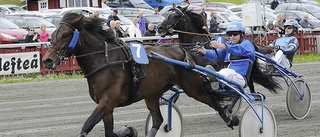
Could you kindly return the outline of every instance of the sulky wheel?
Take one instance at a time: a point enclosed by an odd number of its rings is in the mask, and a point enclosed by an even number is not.
[[[310,110],[311,106],[311,93],[308,85],[304,81],[303,79],[295,79],[290,85],[288,88],[286,99],[286,102],[289,113],[293,118],[298,119],[304,119],[308,114]],[[303,95],[301,99],[300,96],[300,95]],[[296,88],[295,86],[296,84]]]
[[[164,120],[159,129],[156,135],[156,137],[181,137],[183,136],[184,128],[182,115],[178,108],[175,104],[172,104],[172,128],[169,132],[167,128],[168,124],[168,103],[166,102],[161,102],[160,105],[160,110]],[[152,117],[150,113],[149,114],[146,120],[145,129],[145,130],[146,135],[151,128],[152,126]]]
[[[275,137],[277,134],[276,121],[273,112],[267,107],[266,106],[262,107],[262,106],[261,103],[252,103],[254,110],[253,109],[249,106],[246,108],[242,116],[239,128],[239,133],[240,137],[250,137],[248,136],[257,137]],[[263,123],[264,125],[262,130],[262,124],[257,116],[254,111],[255,110],[258,113],[259,117],[262,117],[262,109],[263,107],[264,120]]]

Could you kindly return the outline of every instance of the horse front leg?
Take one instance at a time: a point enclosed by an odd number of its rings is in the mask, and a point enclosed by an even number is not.
[[[108,111],[107,110],[105,106],[106,105],[102,105],[98,104],[98,105],[89,117],[85,122],[82,128],[80,135],[77,137],[86,137],[88,133],[92,130],[95,125],[101,121],[104,117],[108,117],[109,115],[106,116],[106,114],[110,114],[112,115],[113,110],[112,109]],[[113,117],[112,116],[108,119],[112,119],[108,121],[112,121],[111,123],[105,124],[105,136],[108,137],[117,137],[117,135],[113,133],[113,121]]]
[[[161,94],[157,96],[155,95],[151,98],[146,98],[145,101],[146,104],[148,109],[149,110],[152,117],[152,127],[148,132],[146,136],[147,137],[155,137],[160,127],[163,122],[163,117],[162,117],[159,105],[159,98],[161,97],[162,93]]]

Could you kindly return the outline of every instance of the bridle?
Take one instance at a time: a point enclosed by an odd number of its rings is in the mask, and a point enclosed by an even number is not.
[[[111,48],[108,47],[108,43],[104,41],[104,43],[103,43],[105,47],[104,50],[97,51],[83,54],[79,55],[75,55],[75,58],[80,58],[91,55],[104,53],[105,59],[106,57],[106,61],[105,63],[101,65],[96,67],[91,71],[85,74],[85,76],[86,78],[91,76],[104,68],[111,66],[111,65],[128,63],[131,60],[130,55],[123,43],[118,43],[122,46],[119,46]],[[57,62],[63,62],[65,59],[65,55],[66,51],[71,50],[69,49],[73,50],[77,45],[81,46],[81,44],[79,40],[79,37],[80,33],[77,28],[72,25],[70,24],[72,23],[64,22],[60,22],[61,25],[59,27],[56,32],[56,38],[57,36],[59,31],[64,24],[74,30],[73,38],[72,39],[69,44],[68,48],[66,48],[62,50],[57,46],[58,45],[58,41],[56,39],[56,45],[50,47],[51,48],[55,49],[57,53]],[[126,60],[115,61],[109,62],[108,57],[108,51],[115,50],[117,49],[122,49],[123,52],[126,58]],[[83,17],[82,15],[77,24],[81,21],[84,16]],[[115,77],[114,73],[113,74]]]
[[[65,58],[65,53],[66,53],[68,49],[74,49],[78,42],[78,40],[80,33],[76,28],[69,23],[67,22],[60,22],[60,25],[56,32],[55,38],[57,38],[59,30],[60,30],[63,25],[65,25],[69,27],[74,30],[73,38],[72,39],[69,44],[68,48],[66,48],[61,51],[61,50],[58,46],[58,42],[56,39],[56,44],[51,44],[52,46],[48,47],[54,49],[55,49],[57,53],[57,57],[59,62],[61,62],[65,61],[66,57]],[[81,16],[81,17],[78,22],[79,23],[82,19],[85,16]]]
[[[166,28],[166,32],[170,34],[172,34],[174,31],[174,29],[173,29],[181,20],[186,21],[185,18],[184,20],[185,14],[178,8],[176,8],[174,9],[178,11],[182,14],[178,20],[176,20],[173,24],[169,24],[169,26],[167,22],[169,16],[175,13],[175,12],[170,13],[165,19],[164,22],[165,20]]]
[[[205,34],[192,32],[179,30],[175,30],[174,28],[182,19],[182,21],[186,21],[185,17],[184,19],[185,15],[179,8],[175,8],[175,10],[180,11],[178,12],[182,14],[181,17],[172,24],[170,24],[168,25],[167,21],[169,16],[172,14],[176,13],[174,12],[170,13],[166,18],[165,20],[166,28],[166,33],[173,34],[171,33],[176,32],[180,33],[193,35],[204,36],[210,36],[210,37],[213,35],[209,34]]]

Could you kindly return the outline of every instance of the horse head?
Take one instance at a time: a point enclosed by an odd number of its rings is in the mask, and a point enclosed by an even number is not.
[[[167,35],[173,35],[174,31],[174,29],[180,29],[182,27],[186,27],[183,23],[182,25],[182,21],[190,20],[189,17],[185,16],[185,13],[188,7],[189,6],[185,7],[181,8],[182,7],[176,7],[176,6],[174,3],[172,8],[167,11],[171,13],[165,18],[165,19],[158,27],[158,33],[163,37]]]
[[[42,61],[45,65],[45,67],[50,69],[54,69],[64,61],[66,57],[70,57],[70,56],[79,54],[83,54],[84,50],[80,50],[81,45],[89,45],[83,43],[88,43],[86,40],[88,37],[94,40],[97,39],[105,39],[108,37],[102,38],[104,37],[100,35],[92,36],[96,34],[89,34],[93,32],[98,33],[100,29],[101,31],[102,29],[102,25],[103,20],[98,18],[94,19],[89,18],[85,17],[82,15],[74,13],[68,13],[63,16],[59,26],[52,34],[51,46],[50,47],[44,56]],[[96,24],[92,24],[92,22],[96,22]],[[92,30],[92,32],[88,32],[88,30]],[[102,41],[106,41],[104,40],[99,40]]]
[[[158,27],[158,33],[163,37],[167,35],[172,35],[177,32],[179,39],[180,45],[193,45],[193,46],[198,42],[206,42],[210,40],[211,40],[210,35],[207,30],[207,24],[205,20],[203,15],[195,12],[196,11],[190,10],[189,11],[188,6],[186,7],[176,7],[174,4],[173,7],[167,12],[171,12],[170,13],[163,21]]]

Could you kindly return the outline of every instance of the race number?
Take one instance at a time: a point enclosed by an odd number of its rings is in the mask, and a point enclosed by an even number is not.
[[[215,39],[216,42],[224,44],[222,43],[225,43],[224,38],[221,36],[216,36]]]
[[[133,58],[137,63],[142,64],[148,64],[149,62],[148,58],[146,54],[146,52],[144,46],[140,43],[136,43],[132,42],[128,45],[130,45],[130,49],[133,56]]]

